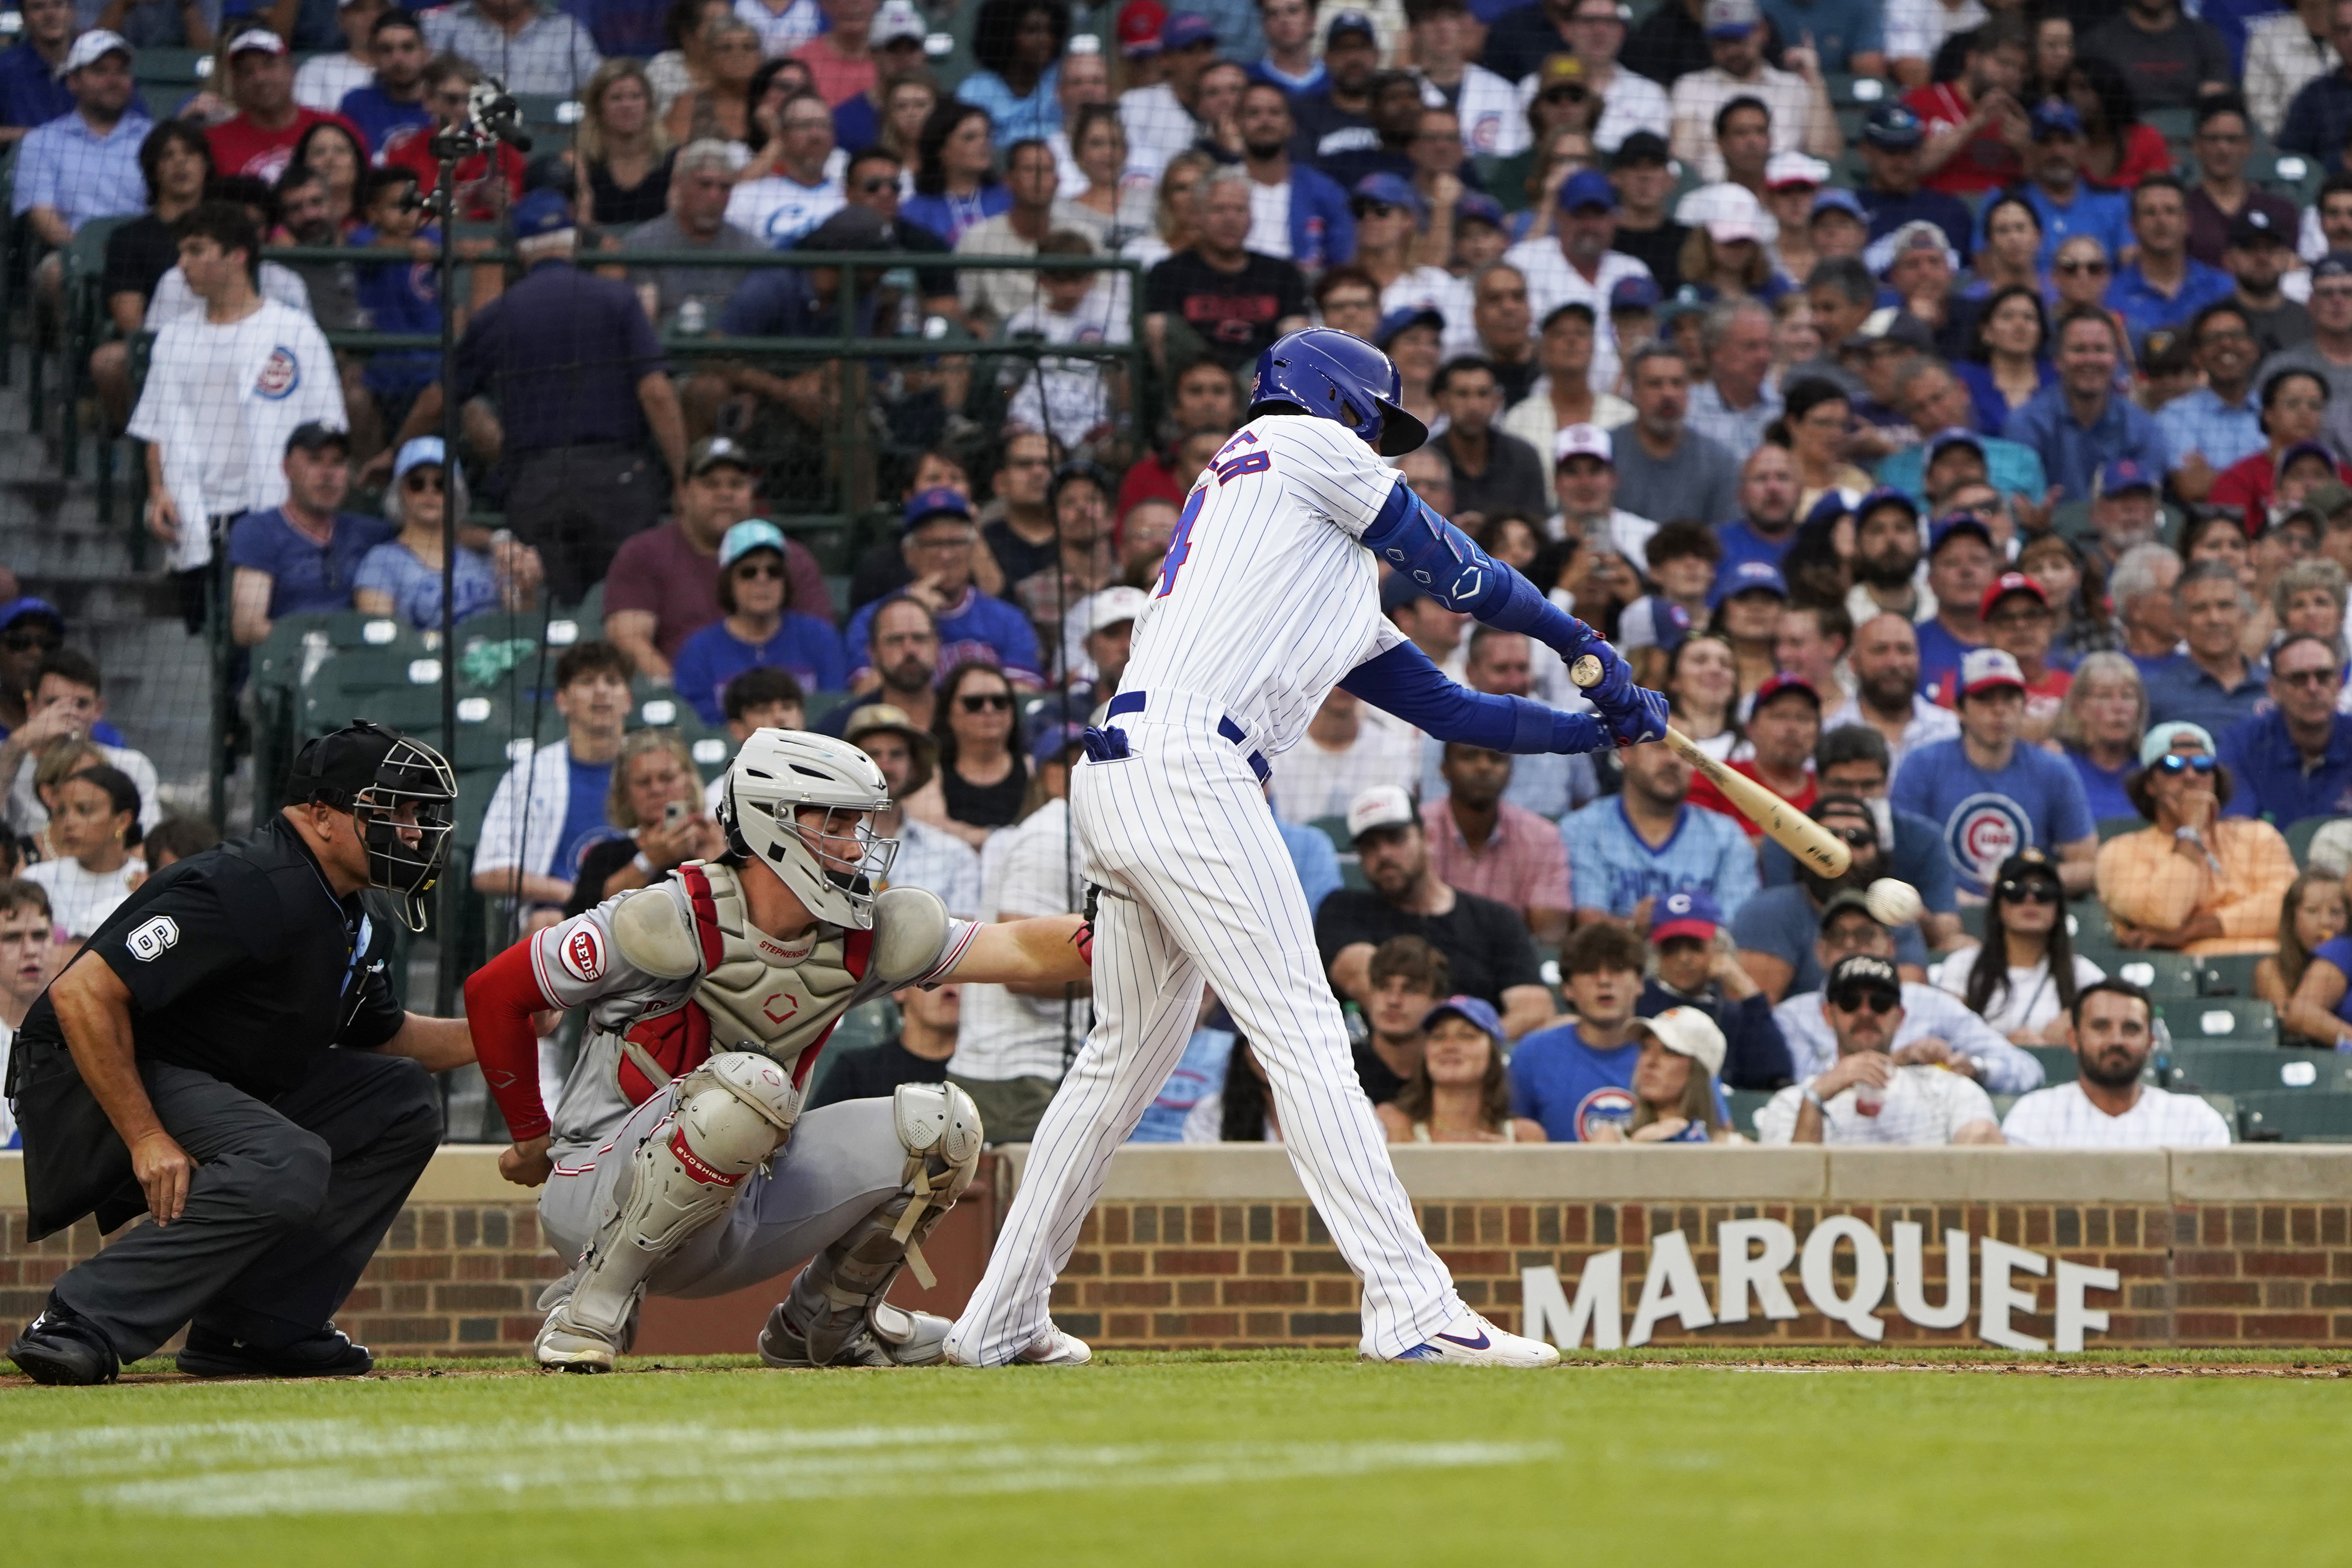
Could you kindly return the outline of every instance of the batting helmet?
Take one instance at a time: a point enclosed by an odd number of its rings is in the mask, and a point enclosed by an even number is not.
[[[1258,360],[1249,413],[1253,417],[1271,406],[1293,406],[1317,416],[1336,420],[1371,444],[1381,456],[1398,457],[1420,447],[1427,439],[1427,426],[1402,407],[1402,377],[1381,350],[1346,332],[1328,328],[1310,328],[1285,335],[1263,353]]]

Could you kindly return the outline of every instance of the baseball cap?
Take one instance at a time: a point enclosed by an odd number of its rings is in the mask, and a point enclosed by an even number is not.
[[[776,524],[765,519],[754,518],[740,521],[730,527],[722,537],[719,553],[719,563],[724,570],[744,556],[757,550],[769,549],[783,554],[788,552],[785,535]]]
[[[1174,52],[1216,43],[1215,29],[1208,18],[1196,13],[1180,12],[1169,16],[1160,30],[1160,47],[1165,51]]]
[[[1749,592],[1767,592],[1785,599],[1790,595],[1786,579],[1779,568],[1765,561],[1750,560],[1738,563],[1727,569],[1717,583],[1721,597],[1727,598]]]
[[[1375,330],[1373,338],[1374,345],[1385,352],[1395,337],[1404,331],[1416,326],[1428,325],[1443,332],[1446,322],[1443,313],[1429,306],[1407,306],[1390,310],[1382,316]]]
[[[2036,142],[2060,134],[2080,139],[2084,129],[2080,115],[2071,103],[2056,98],[2046,100],[2033,110],[2031,118],[2031,135]]]
[[[1067,721],[1045,727],[1030,743],[1029,756],[1034,767],[1040,767],[1064,760],[1068,751],[1085,744],[1086,726]]]
[[[1408,574],[1399,572],[1391,574],[1381,582],[1380,592],[1380,605],[1383,615],[1389,614],[1431,596],[1427,589],[1412,580]]]
[[[1855,192],[1840,187],[1825,187],[1816,193],[1808,221],[1816,221],[1830,211],[1843,213],[1867,226],[1868,217]]]
[[[797,250],[844,252],[898,250],[903,247],[889,223],[870,208],[853,205],[840,208],[792,246]]]
[[[2014,595],[2026,595],[2046,607],[2049,602],[2047,593],[2036,580],[2021,573],[2010,572],[2001,574],[1987,590],[1980,603],[1979,618],[1989,618],[2000,599]]]
[[[525,195],[512,209],[513,232],[518,240],[541,237],[574,228],[575,220],[570,205],[561,194],[551,189],[541,189]]]
[[[1406,826],[1418,821],[1406,789],[1395,784],[1374,785],[1357,794],[1349,802],[1346,821],[1350,840],[1359,838],[1367,832]]]
[[[689,449],[685,466],[688,477],[698,477],[718,467],[733,466],[748,473],[755,471],[755,466],[748,450],[740,443],[726,436],[713,436],[698,442]]]
[[[1802,676],[1789,672],[1777,672],[1760,682],[1755,692],[1750,711],[1760,711],[1767,703],[1782,694],[1794,692],[1811,700],[1818,710],[1822,704],[1819,689]]]
[[[1639,131],[1628,134],[1612,155],[1609,167],[1613,171],[1649,164],[1664,164],[1671,162],[1670,148],[1664,138],[1654,132]]]
[[[1652,275],[1638,275],[1621,279],[1613,285],[1609,298],[1608,308],[1612,313],[1650,311],[1657,308],[1663,298],[1660,287]]]
[[[289,50],[285,40],[275,32],[264,27],[252,27],[239,34],[231,41],[224,58],[232,59],[242,53],[261,52],[280,56],[288,54]]]
[[[1818,187],[1826,184],[1832,172],[1828,163],[1794,150],[1775,153],[1768,161],[1765,170],[1765,184],[1774,190],[1799,186]]]
[[[1715,1020],[1698,1007],[1682,1005],[1669,1008],[1652,1017],[1633,1017],[1628,1026],[1634,1034],[1647,1034],[1670,1051],[1693,1059],[1711,1079],[1720,1072],[1727,1049],[1727,1040]]]
[[[1556,467],[1573,457],[1591,457],[1613,468],[1613,441],[1608,433],[1591,424],[1574,424],[1560,428],[1554,437],[1554,459]]]
[[[1995,545],[1989,526],[1973,512],[1952,512],[1933,521],[1930,526],[1927,554],[1931,558],[1952,538],[1965,532],[1971,533],[1990,546]]]
[[[1969,650],[1962,659],[1959,693],[1968,697],[2004,686],[2023,690],[2025,684],[2021,668],[2014,657],[2003,650],[1992,647],[1977,647]]]
[[[2310,267],[2311,276],[2315,280],[2352,275],[2352,252],[2332,250]]]
[[[1841,349],[1888,345],[1906,348],[1924,353],[1934,349],[1933,338],[1925,324],[1898,306],[1885,306],[1874,310],[1855,331],[1841,345]]]
[[[1122,622],[1132,622],[1139,616],[1149,603],[1149,595],[1139,589],[1121,584],[1100,590],[1083,602],[1084,624],[1088,633],[1099,632]]]
[[[1669,893],[1654,903],[1648,938],[1654,945],[1676,937],[1694,937],[1702,941],[1711,941],[1722,924],[1721,908],[1706,889],[1694,889]]]
[[[1370,16],[1361,10],[1350,9],[1341,11],[1332,17],[1326,29],[1326,49],[1342,34],[1349,32],[1360,34],[1377,47],[1379,40],[1378,31]]]
[[[64,617],[52,603],[35,595],[24,595],[0,605],[0,631],[10,629],[19,621],[30,617],[41,617],[52,622],[62,631],[66,625]]]
[[[94,28],[76,36],[65,55],[52,73],[52,79],[60,80],[69,74],[95,62],[110,53],[121,53],[128,59],[135,58],[131,46],[118,32],[101,28]]]
[[[1864,493],[1832,485],[1818,498],[1802,521],[1808,526],[1828,526],[1842,517],[1858,514],[1862,508]],[[1907,504],[1911,500],[1906,492],[1895,491],[1895,495]],[[1912,508],[1915,520],[1917,512]]]
[[[929,731],[918,727],[902,709],[891,703],[878,702],[862,705],[854,710],[844,731],[844,740],[856,747],[866,735],[886,731],[894,732],[903,737],[927,771],[935,761],[937,740]]]
[[[1130,60],[1156,56],[1160,50],[1160,32],[1166,19],[1166,8],[1157,0],[1129,0],[1120,10],[1116,29],[1123,55]]]
[[[2306,457],[2315,457],[2326,463],[2331,476],[2335,473],[2335,459],[2326,446],[2315,441],[2295,442],[2282,452],[2277,461],[2275,472],[2282,473],[2297,459]]]
[[[935,487],[918,493],[908,500],[903,510],[902,520],[904,527],[911,530],[930,516],[950,514],[969,521],[972,515],[969,500],[962,493],[949,487]]]
[[[1899,1003],[1902,995],[1900,976],[1892,963],[1874,955],[1856,953],[1842,958],[1830,971],[1823,989],[1827,999],[1846,1006],[1862,995],[1875,994],[1888,997]],[[1832,907],[1841,904],[1867,910],[1867,903],[1859,894],[1845,892],[1832,900]]]
[[[1595,206],[1612,213],[1618,209],[1619,202],[1615,188],[1606,176],[1597,171],[1587,169],[1572,174],[1562,185],[1558,200],[1559,209],[1566,212],[1574,212]]]
[[[1866,519],[1874,511],[1884,506],[1896,506],[1907,512],[1916,522],[1922,510],[1916,500],[1905,490],[1894,487],[1880,486],[1865,493],[1853,509],[1858,523]]]
[[[348,432],[312,419],[297,426],[288,437],[285,449],[288,453],[299,448],[314,454],[331,446],[339,447],[348,453],[351,443]]]
[[[2199,725],[2190,722],[2175,721],[2154,725],[2147,733],[2140,747],[2139,758],[2142,767],[2152,766],[2160,758],[2171,752],[2176,742],[2181,741],[2193,741],[2208,754],[2215,754],[2217,749],[2210,731]]]
[[[1719,244],[1761,240],[1763,214],[1759,199],[1743,186],[1725,182],[1694,193],[1676,212],[1676,221],[1705,226],[1711,239]]]
[[[1496,1041],[1503,1038],[1502,1023],[1495,1008],[1481,997],[1456,994],[1437,1003],[1423,1015],[1419,1026],[1424,1033],[1447,1015],[1458,1016]]]
[[[2352,489],[2336,479],[2331,478],[2311,485],[2305,492],[2304,506],[2313,510],[2323,522],[2328,517],[2352,507]]]
[[[2140,766],[2147,770],[2157,765],[2157,758],[2172,750],[2175,741],[2192,741],[2206,750],[2206,754],[2213,754],[2213,732],[2203,724],[2191,724],[2186,720],[2173,720],[2170,724],[2157,724],[2140,742]]]
[[[2249,205],[2231,221],[2228,227],[2225,243],[2228,247],[2253,248],[2271,244],[2285,245],[2290,243],[2289,237],[2282,232],[2269,213],[2260,208]]]
[[[1931,466],[1948,449],[1957,447],[1966,447],[1975,451],[1980,458],[1986,458],[1987,451],[1982,436],[1963,427],[1954,426],[1938,431],[1929,441],[1927,447],[1927,463]]]
[[[869,27],[869,44],[877,48],[900,39],[923,40],[928,30],[919,13],[910,0],[884,0]]]
[[[1462,224],[1471,222],[1484,223],[1499,228],[1506,226],[1506,216],[1500,203],[1493,197],[1479,192],[1465,192],[1456,203],[1455,222],[1457,233]]]
[[[1537,70],[1534,96],[1538,98],[1551,88],[1563,85],[1583,85],[1587,75],[1586,63],[1575,54],[1563,51],[1546,56]]]
[[[1916,148],[1925,141],[1926,129],[1916,113],[1899,100],[1886,100],[1873,106],[1864,115],[1863,136],[1865,142],[1881,150],[1900,151]]]
[[[1957,271],[1959,259],[1940,226],[1922,218],[1906,222],[1873,243],[1864,250],[1864,261],[1875,274],[1884,275],[1904,256],[1915,250],[1931,251],[1943,256],[1948,265]]]
[[[2155,490],[2158,487],[2156,479],[2146,467],[2134,459],[2121,458],[2100,465],[2095,474],[2093,494],[2095,499],[2138,490]]]
[[[1756,0],[1709,0],[1704,10],[1704,27],[1710,39],[1743,37],[1759,26],[1762,16]]]
[[[1406,207],[1421,219],[1428,217],[1427,204],[1412,182],[1403,176],[1393,173],[1381,172],[1366,175],[1356,183],[1350,191],[1350,198],[1378,202],[1387,205]]]
[[[394,467],[393,482],[396,487],[410,471],[421,466],[446,467],[446,450],[442,438],[436,436],[424,436],[413,438],[399,448]]]

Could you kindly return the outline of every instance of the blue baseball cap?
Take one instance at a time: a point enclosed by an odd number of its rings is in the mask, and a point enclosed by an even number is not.
[[[1378,31],[1370,16],[1361,10],[1349,9],[1341,11],[1331,18],[1326,28],[1326,49],[1342,34],[1349,32],[1358,33],[1378,47]]]
[[[1654,595],[1651,601],[1652,629],[1656,644],[1664,652],[1671,654],[1689,637],[1693,629],[1692,618],[1688,610],[1677,602]]]
[[[745,555],[761,549],[773,550],[781,555],[788,552],[785,535],[776,524],[765,519],[755,518],[740,521],[730,527],[722,537],[718,557],[722,569],[730,567]]]
[[[421,466],[446,467],[446,450],[442,437],[436,436],[425,436],[413,438],[401,447],[396,457],[392,478],[393,485],[397,486],[411,470]]]
[[[1983,437],[1963,427],[1953,426],[1938,431],[1927,444],[1927,461],[1931,465],[1946,451],[1955,447],[1966,447],[1975,451],[1980,458],[1988,457]]]
[[[1434,1005],[1422,1018],[1420,1027],[1425,1032],[1448,1014],[1461,1016],[1498,1043],[1503,1039],[1503,1027],[1498,1015],[1492,1005],[1480,997],[1456,994]]]
[[[1887,151],[1904,151],[1918,147],[1926,139],[1926,128],[1916,112],[1899,100],[1888,100],[1873,106],[1864,116],[1863,138],[1867,144]]]
[[[1972,533],[1990,548],[1996,548],[1990,528],[1982,519],[1970,512],[1953,512],[1935,521],[1930,527],[1928,555],[1932,558],[1951,538],[1963,533]]]
[[[45,599],[33,595],[23,595],[0,606],[0,630],[5,630],[15,626],[18,621],[30,616],[43,617],[54,622],[62,629],[65,625],[64,617],[55,605]]]
[[[1834,522],[1840,517],[1856,513],[1859,510],[1860,496],[1857,492],[1832,485],[1818,498],[1802,521],[1804,526],[1825,525]]]
[[[1901,507],[1916,522],[1922,510],[1919,501],[1906,491],[1895,487],[1879,486],[1867,492],[1852,507],[1858,524],[1872,512],[1883,506],[1892,505]]]
[[[952,514],[969,521],[972,515],[970,500],[959,491],[948,487],[936,487],[918,493],[906,503],[903,513],[903,525],[911,529],[931,515]]]
[[[1612,287],[1607,306],[1611,312],[1654,311],[1664,298],[1659,286],[1653,276],[1642,275],[1621,279]]]
[[[2093,494],[2095,499],[2138,490],[2156,490],[2158,487],[2157,479],[2145,466],[2134,459],[2124,458],[2112,460],[2101,465],[2095,473]]]
[[[1170,16],[1162,26],[1160,37],[1161,49],[1165,52],[1180,51],[1205,43],[1213,44],[1216,40],[1215,28],[1206,17],[1193,13],[1176,13]]]
[[[1389,311],[1381,317],[1373,335],[1374,345],[1385,352],[1397,335],[1414,326],[1428,325],[1443,332],[1445,323],[1444,316],[1432,306],[1402,307]]]
[[[526,195],[513,208],[512,218],[515,237],[520,240],[538,237],[576,227],[575,220],[570,205],[561,194],[551,189],[541,189]]]
[[[2032,139],[2038,142],[2053,134],[2062,134],[2080,138],[2084,133],[2084,126],[2079,113],[2071,103],[2056,97],[2044,100],[2033,110],[2031,119],[2031,132]]]
[[[1381,172],[1363,176],[1350,190],[1351,200],[1374,201],[1387,205],[1405,207],[1413,212],[1417,218],[1427,218],[1428,205],[1410,180],[1395,173]]]
[[[1730,565],[1718,577],[1716,585],[1718,598],[1726,599],[1746,593],[1765,591],[1786,600],[1790,592],[1785,577],[1777,566],[1762,560],[1748,560]]]
[[[1703,942],[1712,941],[1723,921],[1720,907],[1706,890],[1695,889],[1669,893],[1654,903],[1648,939],[1654,944],[1677,937],[1695,937]]]
[[[1842,212],[1866,225],[1870,220],[1855,192],[1840,187],[1824,187],[1816,193],[1808,218],[1809,223],[1832,211]]]
[[[1583,170],[1573,174],[1563,184],[1558,200],[1559,208],[1565,212],[1573,212],[1594,206],[1613,213],[1619,208],[1619,199],[1614,186],[1605,175],[1594,170]]]
[[[1483,222],[1497,227],[1505,226],[1506,217],[1500,203],[1491,196],[1480,192],[1467,192],[1458,200],[1455,211],[1456,225],[1469,221]]]

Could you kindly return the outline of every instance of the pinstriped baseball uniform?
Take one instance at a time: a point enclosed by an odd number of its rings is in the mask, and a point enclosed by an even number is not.
[[[1106,1166],[1184,1052],[1204,983],[1213,985],[1266,1068],[1289,1153],[1311,1200],[1363,1285],[1362,1348],[1387,1356],[1418,1346],[1466,1310],[1422,1234],[1352,1068],[1342,1020],[1317,952],[1310,914],[1252,763],[1297,745],[1324,697],[1351,668],[1403,641],[1378,610],[1376,561],[1358,542],[1400,480],[1359,437],[1331,420],[1276,416],[1252,420],[1223,448],[1190,494],[1152,599],[1138,622],[1122,693],[1142,695],[1143,709],[1109,721],[1127,736],[1129,755],[1079,763],[1070,791],[1088,879],[1102,888],[1094,949],[1096,1026],[1037,1130],[1021,1186],[982,1282],[947,1343],[950,1356],[968,1364],[1008,1362],[1046,1332],[1048,1293],[1101,1186]]]

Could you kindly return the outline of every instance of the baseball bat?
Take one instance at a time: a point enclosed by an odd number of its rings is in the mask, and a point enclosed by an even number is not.
[[[1848,846],[1797,808],[1759,783],[1715,761],[1671,725],[1665,731],[1664,742],[1693,768],[1709,779],[1736,809],[1791,854],[1826,878],[1841,876],[1850,868],[1851,855]],[[1588,653],[1578,658],[1570,667],[1570,678],[1581,689],[1596,686],[1603,677],[1601,662]]]

